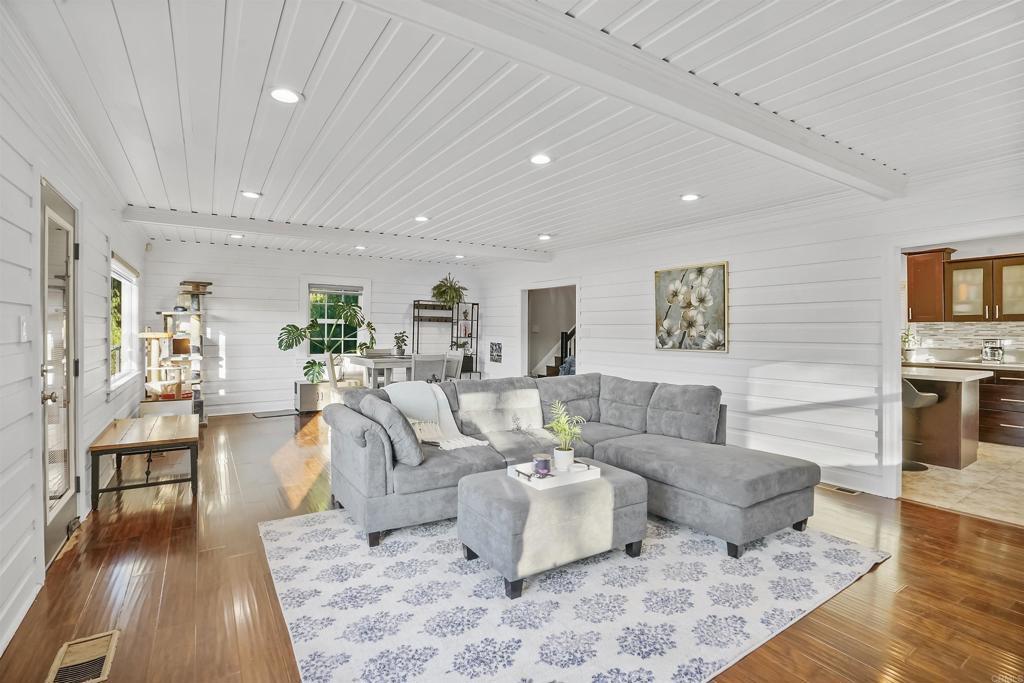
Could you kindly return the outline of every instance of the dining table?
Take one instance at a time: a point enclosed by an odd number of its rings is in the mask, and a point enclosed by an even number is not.
[[[379,388],[378,380],[383,379],[383,386],[392,383],[394,370],[403,369],[407,378],[411,375],[412,355],[389,355],[387,356],[347,356],[349,363],[363,368],[365,373],[365,386],[372,388]]]

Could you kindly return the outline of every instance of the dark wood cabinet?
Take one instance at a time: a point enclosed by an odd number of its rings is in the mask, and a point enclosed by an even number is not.
[[[967,259],[955,261],[950,261],[944,264],[945,297],[945,320],[949,322],[972,322],[994,320],[994,296],[992,280],[993,266],[993,259]]]
[[[939,322],[1024,321],[1024,253],[992,257],[951,260],[954,249],[944,248],[905,254],[907,270],[907,322]]]
[[[1024,256],[1010,256],[993,259],[992,274],[994,310],[994,319],[1002,321],[1024,321]]]
[[[1024,446],[1024,372],[1008,370],[996,370],[993,377],[982,381],[980,385],[979,439],[982,441],[1017,446]]]
[[[907,254],[907,318],[909,322],[942,322],[945,318],[945,304],[944,268],[954,250],[949,248]]]

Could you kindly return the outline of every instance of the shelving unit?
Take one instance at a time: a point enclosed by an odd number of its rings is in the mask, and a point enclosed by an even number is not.
[[[420,344],[422,337],[422,331],[421,327],[423,323],[442,323],[450,325],[453,323],[453,312],[452,308],[432,300],[413,300],[413,312],[411,342],[410,346],[412,353],[420,353]]]
[[[203,301],[211,292],[207,289],[212,283],[186,280],[181,282],[176,302],[175,310],[157,311],[157,315],[161,316],[163,329],[159,331],[146,330],[139,335],[146,343],[145,363],[147,396],[140,410],[141,414],[198,414],[201,424],[206,424],[205,407],[202,390],[204,375],[203,367],[205,342]]]
[[[413,300],[413,310],[412,331],[410,348],[412,353],[421,353],[420,344],[422,337],[422,324],[427,323],[447,324],[450,329],[449,349],[454,349],[458,344],[466,343],[466,351],[461,372],[462,375],[479,373],[479,303],[467,302],[459,304],[453,308],[432,300]]]
[[[472,302],[464,302],[454,307],[451,325],[451,346],[455,347],[459,344],[465,343],[463,364],[460,375],[479,373],[479,304]]]

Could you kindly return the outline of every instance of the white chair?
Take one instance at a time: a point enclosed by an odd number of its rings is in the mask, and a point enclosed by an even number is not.
[[[445,352],[445,380],[459,379],[461,375],[461,371],[464,360],[464,352],[458,350]]]
[[[422,354],[413,354],[412,357],[411,369],[412,381],[441,382],[445,376],[446,364],[446,356],[442,355]]]

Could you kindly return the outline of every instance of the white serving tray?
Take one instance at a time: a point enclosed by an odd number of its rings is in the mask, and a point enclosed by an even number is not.
[[[507,475],[528,486],[537,490],[544,490],[569,485],[600,478],[601,472],[597,466],[588,466],[582,463],[573,463],[568,472],[558,471],[552,467],[552,476],[541,478],[535,476],[529,479],[517,473],[517,471],[527,474],[533,474],[533,464],[531,462],[506,467]]]

